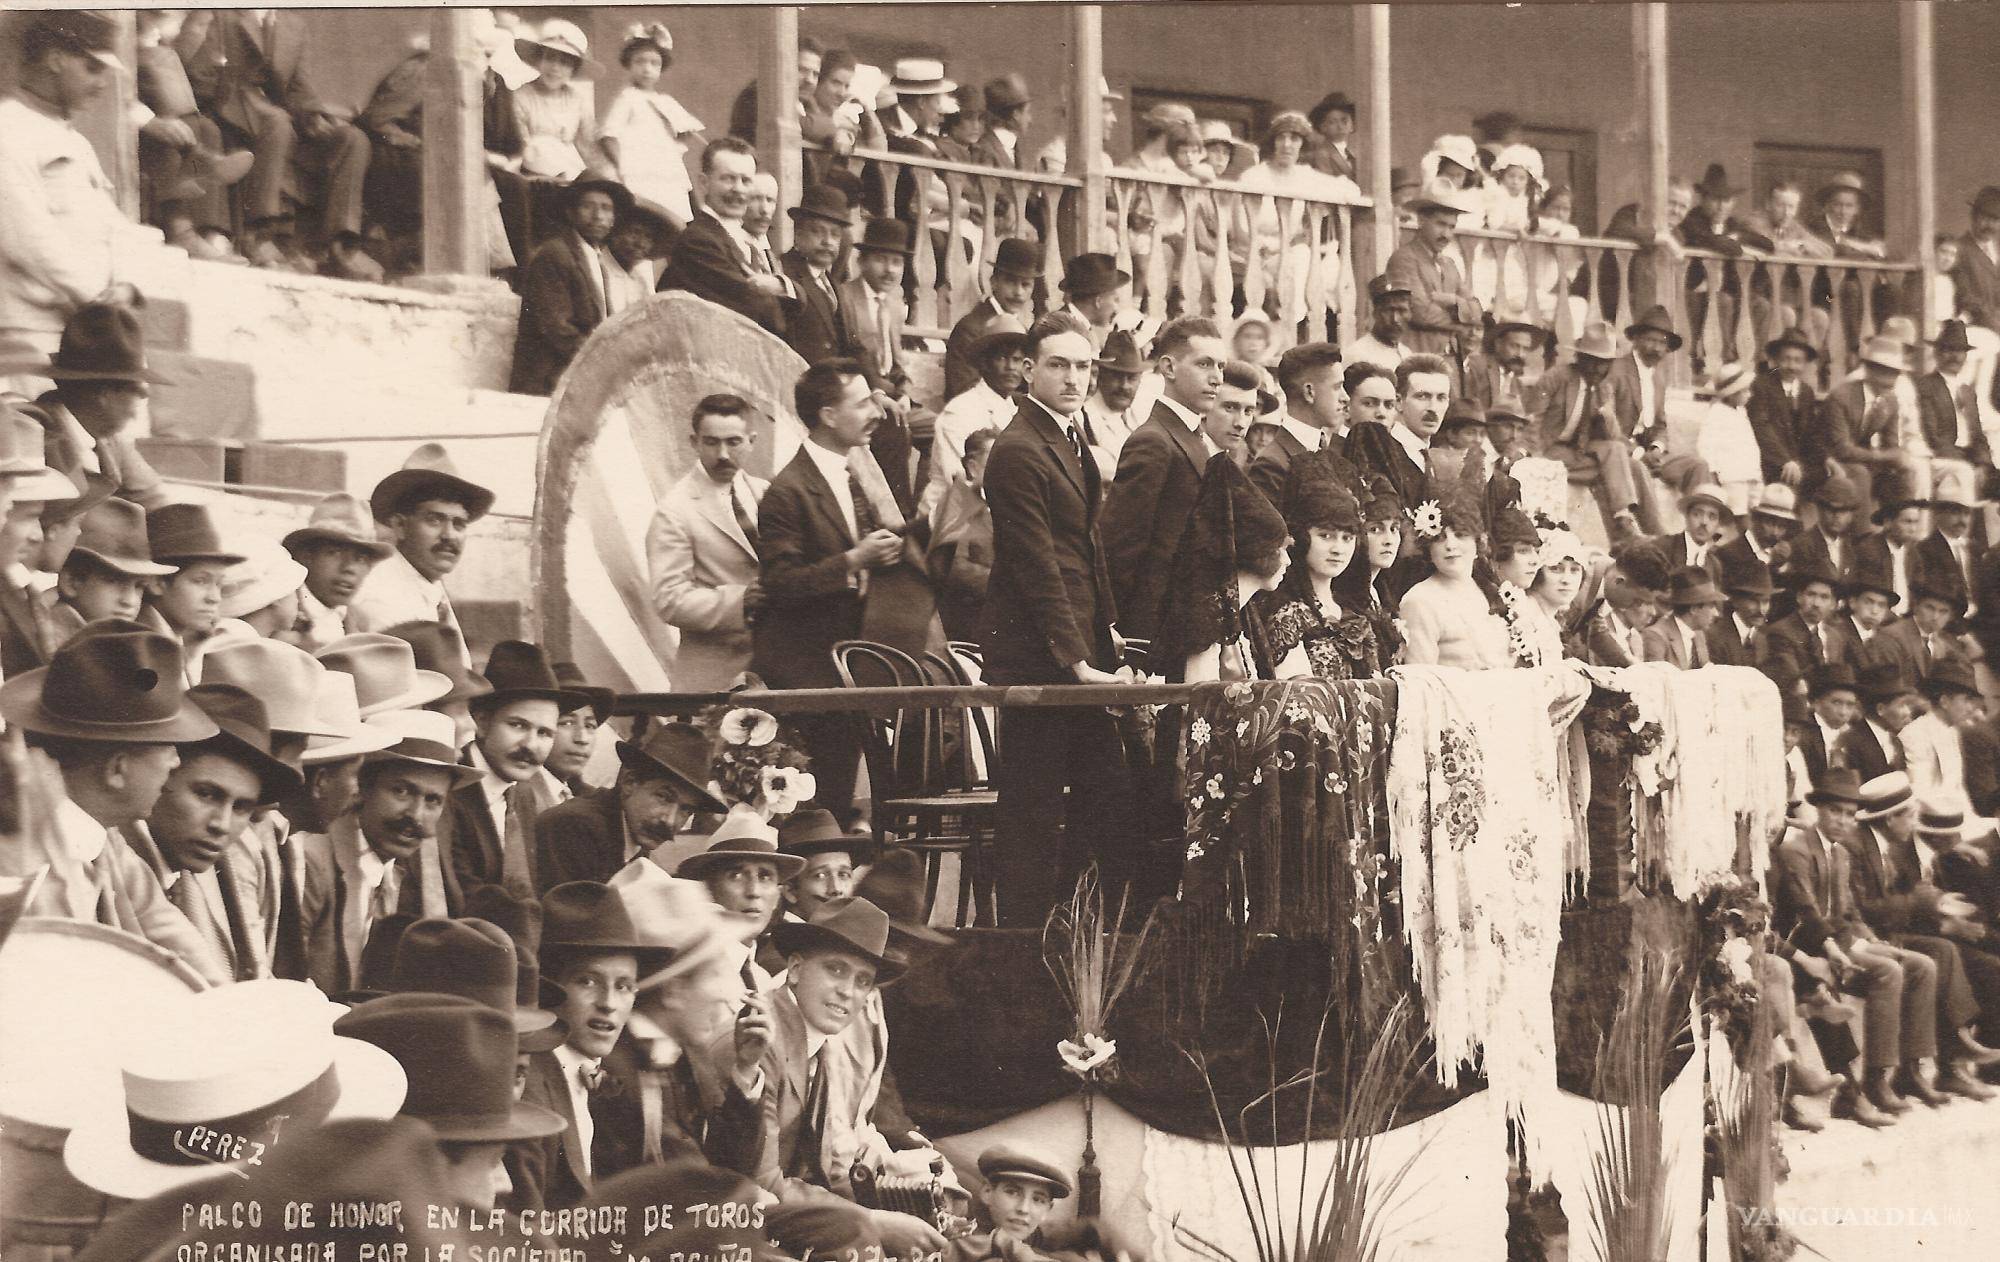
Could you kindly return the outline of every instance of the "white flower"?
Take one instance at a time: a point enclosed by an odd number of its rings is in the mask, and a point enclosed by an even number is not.
[[[1218,775],[1211,775],[1204,787],[1209,797],[1220,798],[1223,793],[1222,781]]]
[[[1431,500],[1425,502],[1409,514],[1416,534],[1421,537],[1428,537],[1440,534],[1443,527],[1441,507],[1437,501]]]
[[[1732,937],[1723,944],[1718,953],[1719,957],[1728,970],[1732,979],[1739,984],[1748,985],[1754,980],[1750,965],[1752,950],[1750,942],[1743,937]]]
[[[1085,1076],[1108,1061],[1116,1054],[1116,1042],[1085,1032],[1077,1042],[1066,1040],[1059,1042],[1058,1050],[1067,1070],[1080,1076]]]
[[[722,739],[726,744],[739,746],[760,747],[770,744],[778,734],[778,721],[768,712],[752,708],[740,707],[729,711],[724,715],[720,729]]]
[[[801,802],[811,800],[816,794],[816,780],[811,774],[794,768],[778,766],[768,766],[760,770],[760,789],[766,805],[773,815],[787,814],[796,809]]]
[[[1211,730],[1208,721],[1201,717],[1195,717],[1190,726],[1190,741],[1196,745],[1205,745],[1210,738]]]

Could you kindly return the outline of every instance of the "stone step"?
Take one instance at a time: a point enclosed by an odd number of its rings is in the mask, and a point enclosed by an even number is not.
[[[148,348],[148,362],[165,380],[152,388],[149,406],[152,435],[164,438],[204,438],[246,442],[261,436],[257,390],[257,375],[251,367],[238,361],[205,357],[184,351]]]
[[[187,304],[177,299],[148,295],[146,303],[139,311],[142,336],[149,353],[149,359],[163,351],[185,351],[190,345],[191,315]]]

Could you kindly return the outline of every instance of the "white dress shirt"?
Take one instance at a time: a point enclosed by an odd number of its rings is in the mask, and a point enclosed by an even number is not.
[[[423,577],[399,550],[391,553],[371,570],[348,609],[348,624],[350,632],[381,631],[408,621],[443,621],[460,631],[461,658],[468,670],[472,663],[445,584]]]
[[[1281,418],[1280,426],[1289,433],[1308,451],[1322,450],[1325,442],[1327,431],[1304,423],[1292,417],[1287,413]]]
[[[1658,384],[1655,376],[1656,368],[1647,366],[1635,353],[1633,357],[1637,371],[1639,386],[1639,414],[1638,425],[1642,430],[1650,426],[1656,418]]]
[[[344,902],[342,920],[342,943],[350,977],[358,982],[362,975],[361,959],[376,913],[378,900],[393,906],[400,897],[401,870],[393,861],[383,857],[367,844],[359,828],[333,830],[334,857],[341,871],[348,892]]]
[[[507,794],[515,782],[509,781],[496,773],[480,748],[475,744],[469,751],[469,763],[481,772],[479,785],[484,803],[494,824],[497,836],[504,840],[507,835]]]
[[[1704,543],[1697,543],[1690,534],[1684,531],[1683,538],[1685,547],[1686,565],[1693,567],[1701,567],[1705,565],[1708,554],[1709,545]]]
[[[860,535],[850,476],[848,456],[835,452],[809,439],[802,444],[802,449],[828,483],[839,506],[851,539],[858,543]]]
[[[1398,419],[1387,426],[1390,434],[1420,469],[1428,469],[1427,461],[1428,443]]]

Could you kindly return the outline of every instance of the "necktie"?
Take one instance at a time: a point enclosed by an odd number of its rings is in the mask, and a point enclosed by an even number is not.
[[[169,899],[213,950],[228,972],[234,976],[236,963],[234,949],[199,889],[192,874],[184,873],[167,889]]]
[[[880,346],[880,370],[886,374],[893,371],[895,362],[895,342],[888,301],[884,295],[875,292],[874,299],[877,333]]]
[[[371,898],[371,924],[398,912],[404,872],[400,862],[392,862],[384,870]]]
[[[857,537],[858,541],[880,528],[880,521],[857,474],[851,468],[848,475],[850,494],[853,502]]]
[[[468,653],[461,628],[456,616],[448,594],[440,596],[437,607],[436,620],[458,634],[461,655]],[[468,656],[466,664],[470,665]]]
[[[801,1176],[821,1186],[826,1184],[822,1153],[828,1107],[826,1082],[823,1067],[824,1043],[821,1049],[813,1054],[808,1063],[808,1086],[802,1113],[803,1122],[800,1133],[796,1161],[801,1169]]]
[[[577,1075],[579,1083],[587,1093],[595,1093],[603,1087],[605,1072],[601,1067],[601,1062],[586,1062],[578,1064]]]
[[[512,784],[505,792],[505,828],[503,834],[501,884],[507,888],[531,894],[534,889],[528,835],[535,799],[529,781]]]
[[[1093,447],[1097,445],[1097,439],[1086,409],[1076,414],[1076,425],[1081,434],[1080,442]],[[1079,449],[1079,459],[1084,454]]]
[[[749,513],[743,501],[738,484],[732,480],[728,492],[732,510],[735,520],[745,539],[753,551],[758,547],[758,535],[756,523]]]
[[[1809,625],[1807,631],[1812,659],[1816,662],[1823,663],[1825,659],[1823,645],[1818,631]]]
[[[1954,444],[1963,448],[1970,446],[1976,415],[1976,399],[1972,384],[1966,381],[1960,384],[1956,392],[1956,413],[1958,425]]]

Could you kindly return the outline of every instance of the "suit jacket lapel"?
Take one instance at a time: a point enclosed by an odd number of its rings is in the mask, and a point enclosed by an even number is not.
[[[565,1121],[562,1146],[565,1160],[571,1174],[581,1188],[588,1189],[592,1186],[592,1178],[585,1164],[580,1130],[562,1062],[551,1053],[545,1053],[544,1074],[552,1104],[558,1109]]]
[[[1190,429],[1176,412],[1161,400],[1155,404],[1154,416],[1159,419],[1198,475],[1205,470],[1207,454],[1195,432]]]
[[[26,596],[0,578],[0,614],[13,624],[20,637],[29,645],[37,661],[45,663],[49,655],[49,647],[44,640]]]
[[[475,781],[456,790],[465,806],[460,815],[471,820],[472,828],[476,835],[473,839],[479,847],[488,870],[498,874],[503,860],[502,844],[484,796],[482,783]]]
[[[796,459],[804,463],[803,480],[805,488],[814,498],[821,511],[830,521],[841,536],[851,544],[858,543],[848,525],[838,499],[818,465],[802,447]]]
[[[1017,422],[1026,421],[1050,448],[1057,462],[1085,502],[1087,512],[1095,512],[1095,506],[1086,475],[1075,449],[1060,425],[1042,405],[1031,400],[1024,400],[1018,405]]]

